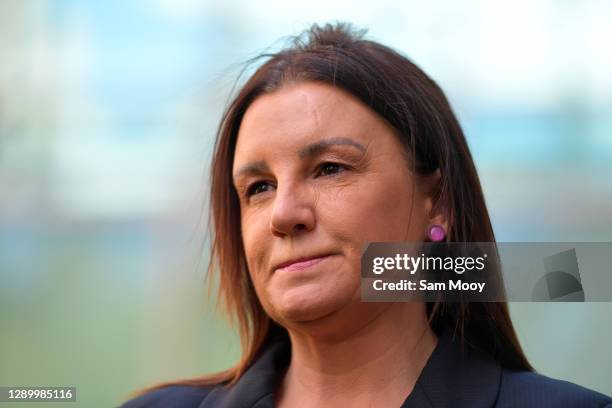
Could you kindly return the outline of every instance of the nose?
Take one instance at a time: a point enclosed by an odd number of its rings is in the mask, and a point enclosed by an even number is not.
[[[314,193],[306,186],[299,186],[295,185],[278,186],[276,192],[270,222],[270,229],[273,235],[280,237],[292,236],[312,230],[314,228],[316,220],[314,207],[315,201]]]

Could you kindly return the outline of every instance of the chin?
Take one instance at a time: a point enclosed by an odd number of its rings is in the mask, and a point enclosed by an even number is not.
[[[340,296],[321,296],[321,294],[305,293],[286,293],[281,300],[274,306],[275,314],[284,325],[291,325],[309,323],[315,322],[333,314],[344,307],[345,303]]]
[[[348,320],[349,322],[355,319],[346,318],[353,314],[356,308],[359,308],[359,302],[356,303],[354,297],[347,294],[344,296],[336,294],[325,298],[311,296],[307,297],[301,297],[295,296],[291,298],[285,298],[283,303],[274,305],[274,319],[282,326],[290,330],[292,329],[318,338],[332,341],[340,336],[341,337]]]

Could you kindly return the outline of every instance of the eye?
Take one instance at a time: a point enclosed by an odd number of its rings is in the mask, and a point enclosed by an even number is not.
[[[261,193],[268,191],[272,186],[267,182],[261,181],[259,182],[255,182],[248,186],[246,190],[246,196],[248,197]]]
[[[347,169],[346,167],[338,163],[330,162],[325,162],[318,166],[317,176],[318,175],[327,176],[332,175],[343,172]]]

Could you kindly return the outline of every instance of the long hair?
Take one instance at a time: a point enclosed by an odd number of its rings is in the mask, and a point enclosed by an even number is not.
[[[335,23],[322,26],[316,24],[293,40],[290,46],[276,53],[261,55],[267,59],[244,84],[226,110],[219,126],[211,170],[211,200],[210,213],[212,248],[208,277],[218,279],[219,299],[225,311],[238,327],[242,348],[242,357],[236,365],[222,372],[193,379],[173,382],[193,385],[234,384],[254,361],[266,340],[275,332],[284,331],[263,310],[249,277],[241,236],[239,199],[232,182],[232,167],[239,128],[246,110],[261,95],[273,92],[290,83],[309,81],[325,83],[348,92],[374,111],[395,129],[415,171],[420,174],[429,174],[439,169],[441,177],[434,199],[435,210],[446,215],[449,225],[448,241],[463,242],[496,242],[476,170],[462,130],[444,94],[437,84],[405,56],[379,43],[364,39],[365,31],[355,31],[349,23]],[[427,312],[432,329],[439,335],[446,327],[454,330],[468,347],[486,351],[504,367],[521,370],[533,370],[523,352],[513,327],[506,303],[446,302],[427,303]]]

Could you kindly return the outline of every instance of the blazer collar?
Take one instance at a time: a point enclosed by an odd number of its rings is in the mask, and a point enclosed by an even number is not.
[[[274,394],[277,384],[285,370],[289,365],[291,353],[290,341],[286,333],[273,335],[264,345],[261,354],[245,372],[238,382],[232,387],[228,389],[221,386],[215,387],[202,402],[199,408],[217,407],[222,408],[274,408]]]
[[[447,329],[442,333],[435,348],[422,371],[412,391],[400,408],[419,407],[441,408],[446,407],[492,407],[495,403],[500,385],[502,368],[499,363],[486,354],[471,350],[462,351],[459,339],[454,336],[451,330]],[[277,384],[289,363],[291,352],[288,335],[275,335],[268,340],[259,357],[234,386],[228,389],[221,386],[215,387],[202,402],[199,408],[217,407],[226,408],[274,408],[274,394]]]
[[[462,347],[458,338],[453,335],[452,330],[446,329],[440,337],[437,345],[421,373],[413,390],[401,407],[430,407],[434,408],[451,407],[491,407],[495,405],[501,381],[502,368],[500,364],[487,354]]]

